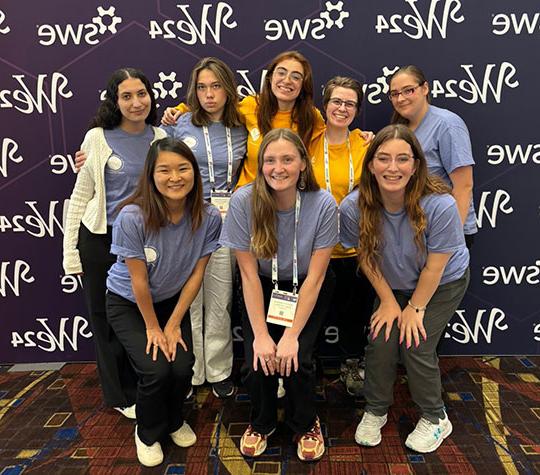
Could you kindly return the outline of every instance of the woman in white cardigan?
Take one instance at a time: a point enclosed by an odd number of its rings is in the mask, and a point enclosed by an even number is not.
[[[65,273],[82,275],[85,296],[95,344],[98,371],[106,406],[115,408],[128,418],[135,418],[136,377],[124,350],[106,319],[105,298],[107,272],[116,259],[110,253],[112,225],[120,203],[130,196],[143,169],[146,154],[152,142],[165,136],[165,132],[152,126],[156,120],[156,105],[150,82],[142,72],[131,68],[123,68],[114,72],[107,86],[106,95],[90,125],[81,147],[87,158],[79,173],[70,199],[65,227],[63,249],[63,265]]]

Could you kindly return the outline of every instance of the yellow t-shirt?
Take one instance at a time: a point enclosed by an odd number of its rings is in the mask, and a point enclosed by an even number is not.
[[[257,111],[258,105],[255,96],[246,96],[239,104],[238,110],[248,132],[247,149],[247,155],[239,179],[237,186],[242,186],[253,181],[257,173],[257,162],[259,149],[263,138],[258,126],[257,117]],[[293,131],[298,132],[297,124],[291,122],[291,117],[292,111],[278,111],[273,118],[271,124],[273,128],[291,128]],[[320,137],[324,130],[325,126],[324,121],[319,111],[315,108],[315,121],[312,136],[312,141]]]
[[[338,205],[348,193],[349,181],[349,150],[346,142],[339,144],[328,144],[329,162],[329,168],[331,191]],[[349,133],[349,139],[353,163],[354,175],[353,187],[359,183],[363,162],[367,148],[367,144],[360,134],[360,129],[355,129]],[[316,179],[321,188],[326,189],[324,158],[324,134],[321,134],[317,139],[312,141],[309,150],[314,173]],[[344,249],[341,244],[337,244],[332,253],[332,258],[341,258],[355,256],[357,253],[355,249]]]

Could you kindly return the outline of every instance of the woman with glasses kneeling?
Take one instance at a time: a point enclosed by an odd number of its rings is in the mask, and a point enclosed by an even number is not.
[[[393,401],[393,388],[399,360],[403,361],[408,377],[408,384],[413,400],[420,408],[421,418],[404,444],[411,449],[423,453],[435,451],[452,430],[441,395],[441,381],[436,347],[447,325],[461,301],[469,281],[469,256],[455,199],[449,194],[451,189],[438,178],[427,174],[426,160],[414,133],[404,125],[390,125],[379,132],[367,151],[359,188],[343,200],[340,209],[340,237],[344,247],[358,247],[360,266],[376,290],[375,311],[371,318],[371,333],[366,351],[365,412],[356,430],[355,439],[360,445],[373,446],[380,444],[382,427],[386,424],[388,409]]]
[[[332,250],[337,241],[337,207],[333,197],[316,184],[306,150],[299,136],[289,129],[274,129],[265,135],[258,154],[258,172],[254,183],[241,188],[233,195],[220,242],[224,246],[234,249],[241,274],[244,301],[243,324],[245,363],[243,370],[243,380],[251,399],[252,408],[249,426],[241,438],[240,449],[243,455],[254,457],[261,455],[266,449],[268,436],[276,430],[278,375],[283,377],[287,396],[286,422],[296,434],[297,454],[301,460],[316,460],[322,457],[325,449],[315,405],[315,377],[312,360],[313,350],[334,288],[334,279],[327,269]]]
[[[168,434],[179,447],[188,447],[196,443],[196,435],[182,417],[183,400],[191,384],[194,361],[189,313],[189,307],[199,290],[210,254],[217,249],[221,223],[220,212],[203,200],[201,179],[197,162],[190,149],[182,142],[166,138],[151,144],[143,171],[134,195],[126,200],[114,224],[111,252],[117,255],[117,261],[110,269],[107,281],[107,317],[117,336],[129,355],[138,377],[135,438],[138,460],[145,466],[157,466],[164,460],[160,440]]]

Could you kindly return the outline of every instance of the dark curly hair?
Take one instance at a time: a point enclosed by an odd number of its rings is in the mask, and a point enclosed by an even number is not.
[[[120,125],[122,117],[118,104],[118,86],[125,80],[129,78],[139,79],[144,85],[151,99],[150,112],[145,120],[146,124],[155,125],[157,120],[156,100],[152,88],[151,83],[142,71],[132,68],[122,68],[115,71],[110,78],[107,85],[105,97],[89,125],[89,129],[96,127],[101,127],[105,129],[112,129]]]

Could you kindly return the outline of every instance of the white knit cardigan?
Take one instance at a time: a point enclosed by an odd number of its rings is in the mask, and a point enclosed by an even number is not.
[[[87,132],[81,146],[87,157],[86,161],[78,174],[74,188],[70,197],[64,230],[63,249],[63,266],[66,274],[75,274],[83,271],[79,253],[77,248],[79,231],[81,221],[90,232],[97,234],[106,234],[107,230],[105,179],[105,165],[112,153],[112,149],[107,145],[103,128],[93,128]],[[153,142],[166,136],[166,132],[153,126],[154,136]]]

